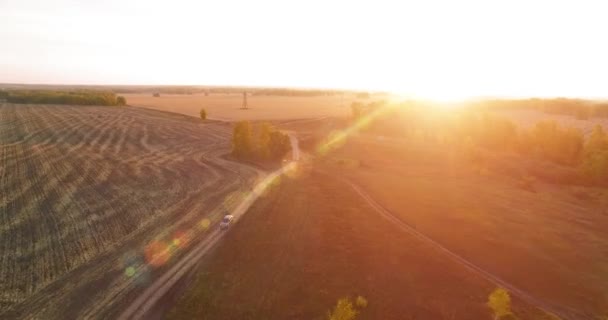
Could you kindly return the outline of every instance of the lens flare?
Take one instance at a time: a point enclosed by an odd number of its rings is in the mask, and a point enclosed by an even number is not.
[[[188,246],[190,238],[189,234],[185,232],[181,231],[177,231],[174,235],[172,242],[172,245],[180,249],[184,249]]]
[[[396,106],[392,104],[386,104],[376,108],[372,111],[368,113],[361,116],[354,124],[347,128],[343,130],[332,133],[326,141],[320,145],[317,149],[317,153],[320,155],[325,155],[330,151],[340,147],[345,143],[349,136],[355,134],[367,126],[373,121],[380,116],[394,109]]]
[[[136,271],[135,267],[131,266],[127,267],[125,271],[125,275],[128,277],[133,277],[135,275]]]
[[[206,231],[209,227],[211,223],[209,219],[207,218],[205,218],[201,220],[198,225],[199,227],[202,231]]]
[[[171,253],[171,248],[164,243],[160,241],[152,241],[145,249],[145,256],[146,262],[150,265],[155,267],[159,267],[165,264],[169,260]]]

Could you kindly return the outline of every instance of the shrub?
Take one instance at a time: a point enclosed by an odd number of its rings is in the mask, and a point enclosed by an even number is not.
[[[160,97],[160,93],[156,92],[157,93],[153,93],[153,97]]]
[[[339,299],[336,305],[332,311],[328,313],[328,320],[351,320],[355,319],[358,313],[354,308],[352,302],[347,298]]]
[[[117,105],[121,106],[125,106],[126,104],[126,98],[123,96],[118,96],[116,100],[117,101]]]
[[[200,112],[200,117],[202,120],[206,120],[207,116],[206,110],[205,109],[201,109]]]
[[[489,295],[487,304],[492,310],[494,315],[494,319],[497,320],[503,319],[503,317],[510,316],[512,315],[511,308],[511,301],[509,293],[505,289],[501,288],[497,288]]]

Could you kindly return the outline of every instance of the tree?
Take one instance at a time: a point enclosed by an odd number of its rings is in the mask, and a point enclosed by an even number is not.
[[[586,154],[595,152],[608,149],[608,138],[601,125],[597,124],[594,128],[585,146],[585,152]]]
[[[263,123],[260,128],[259,135],[257,143],[258,149],[258,154],[260,158],[264,159],[268,159],[271,155],[270,151],[271,139],[271,135],[275,129],[268,123]]]
[[[584,158],[581,167],[582,174],[594,182],[598,182],[605,181],[608,177],[608,151],[603,150],[601,151],[597,151],[586,154]]]
[[[206,110],[205,109],[201,109],[200,112],[200,117],[202,120],[206,120],[207,116]]]
[[[252,132],[250,123],[247,121],[241,121],[237,122],[234,128],[232,141],[233,147],[233,153],[235,157],[242,158],[247,158],[252,156]]]
[[[352,302],[347,298],[339,299],[336,305],[332,311],[328,313],[328,320],[351,320],[355,319],[358,313],[354,308]]]
[[[512,315],[511,308],[511,301],[509,293],[505,289],[501,288],[497,288],[489,295],[487,304],[492,310],[494,314],[494,319],[498,320],[504,317]]]
[[[581,168],[583,175],[595,182],[599,182],[608,178],[608,138],[601,125],[596,125],[584,146],[584,155]]]
[[[276,130],[272,132],[271,131],[270,136],[268,149],[269,151],[269,155],[272,160],[279,160],[291,149],[291,145],[289,137],[285,134]]]
[[[125,106],[126,104],[126,98],[123,96],[118,96],[116,100],[117,104],[117,105],[121,106]]]
[[[534,144],[538,149],[543,157],[551,161],[562,164],[569,165],[577,164],[580,160],[583,149],[583,138],[582,134],[578,129],[572,128],[563,129],[559,127],[555,121],[542,121],[537,123],[533,131],[533,136]]]

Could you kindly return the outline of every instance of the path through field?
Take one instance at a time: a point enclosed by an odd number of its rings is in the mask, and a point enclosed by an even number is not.
[[[192,269],[207,252],[221,239],[225,233],[216,228],[202,241],[196,245],[192,251],[165,273],[156,281],[152,284],[135,300],[129,305],[119,317],[119,319],[147,319],[157,315],[152,315],[148,314],[163,297],[188,271]],[[281,168],[265,176],[255,187],[252,192],[247,195],[230,214],[234,215],[236,220],[246,213],[250,206],[265,192],[267,187],[272,184],[276,178],[292,169],[297,165],[296,163],[300,158],[300,151],[297,138],[292,132],[289,135],[292,151],[292,162],[287,163]]]
[[[377,212],[384,218],[393,223],[406,232],[413,235],[421,241],[429,245],[452,260],[464,266],[472,272],[481,276],[495,285],[506,289],[515,296],[549,314],[553,314],[565,320],[585,319],[590,317],[579,312],[579,311],[568,308],[564,306],[559,306],[537,298],[524,291],[495,275],[489,271],[485,270],[457,254],[416,229],[415,227],[402,220],[393,214],[377,202],[358,185],[351,181],[344,178],[338,178],[346,183]]]
[[[214,223],[226,211],[236,207],[254,182],[258,174],[256,169],[225,160],[222,156],[230,150],[230,125],[212,121],[203,122],[190,117],[137,108],[72,106],[18,105],[0,103],[0,318],[19,318],[62,319],[111,317],[122,304],[128,303],[165,270],[170,261],[183,255],[187,247],[215,227]]]

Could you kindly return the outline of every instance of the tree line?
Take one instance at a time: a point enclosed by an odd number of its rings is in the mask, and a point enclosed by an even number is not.
[[[519,127],[509,119],[501,115],[474,108],[466,108],[445,112],[422,105],[407,103],[396,108],[386,108],[387,104],[381,101],[364,104],[354,102],[351,106],[353,119],[358,120],[373,114],[381,114],[380,118],[370,122],[365,129],[376,133],[393,135],[460,147],[471,152],[473,157],[476,150],[480,148],[493,151],[515,153],[531,159],[539,159],[575,169],[585,181],[597,183],[608,183],[608,135],[601,125],[596,125],[586,139],[580,129],[563,126],[552,120],[543,120],[528,128]],[[373,112],[384,107],[388,112],[381,113]]]
[[[590,117],[608,117],[608,103],[604,102],[580,99],[560,98],[547,99],[533,98],[528,99],[491,99],[472,102],[464,105],[478,109],[527,109],[540,111],[546,113],[567,115],[575,117],[578,119],[586,119]]]
[[[263,123],[257,126],[252,126],[250,122],[246,121],[236,122],[233,130],[232,145],[233,146],[232,153],[237,159],[250,160],[275,161],[282,159],[291,148],[289,137],[268,123]]]
[[[6,91],[5,96],[6,101],[11,103],[32,104],[54,104],[77,105],[90,105],[117,106],[126,105],[126,99],[122,96],[117,96],[114,92],[102,91],[83,90],[75,91],[61,91],[39,90],[13,90],[9,91]]]

